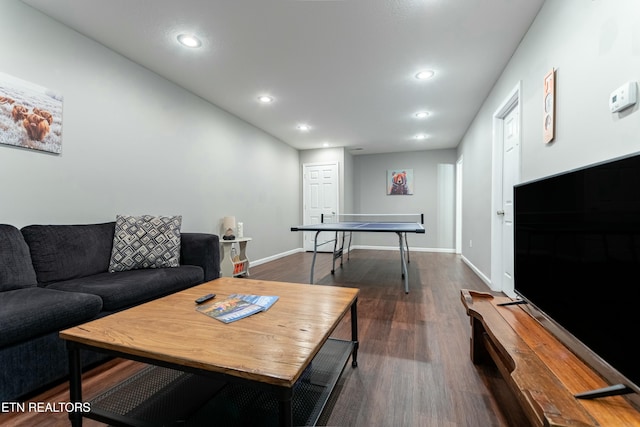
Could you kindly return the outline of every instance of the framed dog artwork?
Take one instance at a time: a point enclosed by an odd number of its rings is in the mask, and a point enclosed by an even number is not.
[[[58,93],[51,90],[0,72],[0,144],[8,145],[60,154],[62,149],[62,113],[63,97]]]
[[[412,195],[414,190],[413,169],[399,168],[401,169],[391,169],[387,170],[387,195]]]

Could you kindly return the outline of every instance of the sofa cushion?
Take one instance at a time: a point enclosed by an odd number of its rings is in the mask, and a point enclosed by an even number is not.
[[[103,273],[89,277],[75,279],[52,284],[46,289],[55,289],[68,291],[88,293],[98,295],[102,298],[104,311],[116,311],[172,293],[202,283],[204,279],[204,273],[202,268],[197,266],[181,266],[174,268],[152,269],[142,269],[110,273]]]
[[[181,265],[194,265],[201,266],[204,271],[204,281],[209,281],[220,277],[220,248],[219,237],[213,234],[199,233],[181,233]]]
[[[179,266],[181,237],[180,232],[182,216],[153,216],[149,215],[137,216],[131,216],[117,215],[116,220],[115,231],[109,268],[109,272],[125,271],[137,269],[175,267]]]
[[[35,286],[37,283],[37,278],[33,266],[28,246],[19,230],[15,227],[11,225],[0,224],[0,292],[16,289]]]
[[[22,233],[30,249],[32,261],[38,278],[38,282],[45,284],[52,282],[82,277],[102,272],[106,272],[108,268],[114,231],[114,222],[99,224],[73,225],[32,225],[22,228]]]
[[[101,311],[102,302],[99,296],[79,293],[64,292],[45,288],[33,287],[32,288],[18,289],[0,293],[0,348],[49,333],[61,330],[92,319]]]
[[[59,332],[55,331],[37,338],[22,342],[3,348],[0,352],[0,402],[17,401],[24,401],[34,395],[34,391],[48,389],[58,384],[68,376],[69,370],[68,354],[65,341],[59,338]],[[110,356],[106,354],[93,351],[80,351],[82,367],[95,366],[96,363],[106,361]],[[45,426],[48,420],[43,423],[41,419],[32,421],[28,419],[23,423],[13,424],[0,422],[3,425],[20,425],[27,426],[34,425]],[[52,421],[54,425],[58,424],[67,425],[63,422],[59,423]],[[4,416],[0,414],[0,420]]]

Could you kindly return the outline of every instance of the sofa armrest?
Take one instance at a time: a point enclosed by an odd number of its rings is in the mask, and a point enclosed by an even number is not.
[[[209,281],[220,277],[220,254],[219,237],[213,234],[199,233],[181,233],[181,264],[186,265],[194,265],[202,267],[204,271],[204,280]]]

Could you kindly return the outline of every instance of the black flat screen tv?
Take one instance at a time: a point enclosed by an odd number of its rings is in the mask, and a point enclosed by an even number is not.
[[[619,386],[632,393],[629,398],[637,405],[640,388],[640,356],[636,350],[640,327],[640,154],[635,154],[514,186],[514,285],[516,293],[546,322],[559,332],[563,341],[576,353],[597,369],[612,386]]]

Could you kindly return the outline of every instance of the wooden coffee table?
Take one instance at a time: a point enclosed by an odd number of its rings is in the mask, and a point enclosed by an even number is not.
[[[359,289],[232,278],[221,278],[63,331],[59,335],[67,342],[70,367],[70,399],[83,409],[69,414],[73,426],[81,426],[83,417],[118,425],[154,425],[154,416],[167,426],[171,424],[167,417],[175,416],[180,425],[199,424],[198,417],[219,416],[225,411],[241,418],[244,413],[259,411],[261,417],[268,417],[267,404],[258,403],[272,399],[280,425],[304,424],[315,424],[350,356],[353,367],[357,366],[357,303]],[[81,349],[87,349],[147,363],[149,367],[135,377],[90,402],[91,411],[83,412],[89,405],[82,401]],[[227,324],[196,311],[195,298],[214,292],[219,300],[233,293],[279,296],[279,300],[267,311]],[[352,339],[348,341],[329,338],[349,310],[351,314]],[[248,408],[243,399],[253,405],[260,404],[260,409]],[[298,414],[300,405],[310,408]],[[249,393],[247,398],[235,399],[244,393]],[[167,412],[171,402],[177,407]],[[307,390],[313,390],[312,397],[306,395]]]

